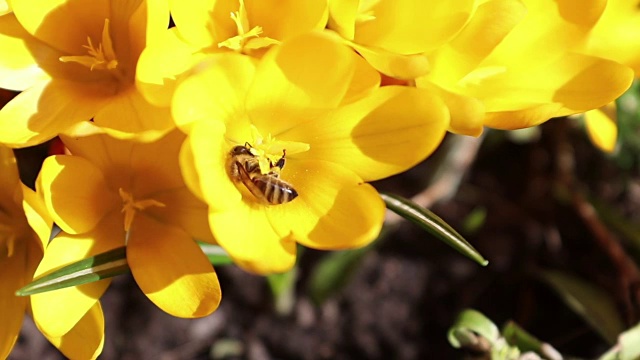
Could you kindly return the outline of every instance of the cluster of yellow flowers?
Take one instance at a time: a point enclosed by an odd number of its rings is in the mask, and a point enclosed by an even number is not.
[[[222,295],[216,274],[195,240],[221,245],[238,266],[258,274],[280,273],[294,266],[297,245],[330,250],[360,247],[374,240],[382,227],[385,205],[369,182],[405,171],[430,156],[447,132],[478,137],[484,127],[515,129],[537,125],[549,119],[596,109],[613,101],[629,87],[640,64],[638,49],[640,25],[635,0],[258,0],[11,0],[0,4],[0,88],[21,92],[0,110],[0,178],[0,320],[0,358],[6,357],[15,343],[27,305],[40,331],[70,358],[93,358],[100,354],[104,340],[104,321],[99,299],[109,285],[109,279],[22,298],[14,292],[35,278],[75,261],[126,245],[127,262],[137,283],[150,300],[166,312],[179,317],[200,317],[214,312]],[[34,192],[21,184],[11,149],[39,144],[59,136],[68,152],[45,159]],[[53,222],[63,231],[49,242]]]

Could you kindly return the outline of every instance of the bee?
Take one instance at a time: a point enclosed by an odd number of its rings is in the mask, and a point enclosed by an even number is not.
[[[262,174],[259,164],[259,160],[251,151],[251,145],[247,143],[244,145],[240,145],[233,147],[229,154],[227,165],[231,177],[235,182],[240,182],[258,199],[264,203],[271,205],[277,205],[289,202],[296,198],[299,195],[292,185],[279,178],[279,174],[285,164],[286,150],[283,150],[283,155],[274,165],[270,160],[270,171],[266,174]]]

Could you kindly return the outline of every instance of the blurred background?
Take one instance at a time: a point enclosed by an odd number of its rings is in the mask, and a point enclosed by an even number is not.
[[[598,357],[614,345],[619,332],[640,322],[640,122],[637,85],[618,101],[619,140],[614,154],[605,154],[590,143],[581,118],[553,119],[539,127],[511,132],[487,130],[480,139],[449,135],[436,153],[411,171],[373,184],[382,192],[402,195],[432,210],[461,234],[490,262],[486,268],[478,265],[417,226],[391,213],[379,239],[366,249],[332,253],[303,249],[296,269],[290,273],[266,278],[251,275],[232,265],[216,267],[224,294],[220,308],[209,317],[192,320],[174,318],[155,307],[139,290],[130,275],[117,277],[102,300],[106,321],[106,341],[101,359],[458,359],[470,355],[451,346],[446,335],[461,310],[474,307],[499,326],[511,320],[564,355],[590,359]],[[63,357],[27,319],[10,359],[58,359]],[[31,184],[48,149],[50,144],[16,151],[23,180]],[[4,102],[12,95],[2,92]]]

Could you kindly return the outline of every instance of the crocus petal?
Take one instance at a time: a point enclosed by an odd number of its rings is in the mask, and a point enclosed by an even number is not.
[[[637,2],[630,0],[619,0],[617,1],[608,1],[604,12],[590,33],[584,46],[583,51],[587,54],[604,58],[616,61],[631,67],[634,69],[636,77],[640,77],[640,53],[638,50],[640,47],[640,13]]]
[[[329,17],[328,22],[328,28],[334,30],[344,38],[348,40],[353,40],[355,33],[355,28],[357,12],[358,10],[359,0],[328,0]]]
[[[183,81],[176,90],[172,103],[172,113],[177,125],[182,129],[188,129],[191,123],[202,120],[236,121],[244,115],[244,101],[255,72],[255,60],[249,57],[233,53],[223,53],[210,56],[195,68],[192,75]]]
[[[45,248],[49,240],[53,223],[53,219],[47,210],[43,199],[39,196],[34,191],[22,184],[21,183],[23,198],[23,208],[28,222],[30,226],[37,235],[42,245],[41,249]]]
[[[592,143],[602,150],[609,153],[613,153],[617,141],[618,131],[616,120],[616,110],[615,103],[611,103],[602,108],[589,111],[585,113],[585,122],[587,131]]]
[[[291,0],[264,0],[260,1],[246,1],[246,7],[247,13],[251,25],[261,26],[264,32],[262,36],[283,41],[313,30],[320,30],[325,28],[328,16],[327,5],[326,0],[309,0],[305,1]],[[274,9],[277,9],[277,13],[274,13]]]
[[[0,110],[0,143],[4,143],[14,147],[22,147],[36,145],[54,137],[72,125],[78,122],[91,119],[103,103],[110,90],[101,84],[89,83],[79,83],[61,80],[52,80],[48,82],[43,82],[19,94]]]
[[[82,285],[75,287],[69,287],[31,296],[31,303],[34,319],[43,333],[52,337],[60,337],[68,333],[85,315],[95,305],[110,283],[111,278]],[[36,277],[42,276],[64,266],[78,261],[113,249],[124,244],[124,237],[122,216],[118,211],[114,211],[99,224],[94,231],[80,235],[69,235],[61,232],[55,239],[51,241],[36,272]]]
[[[290,237],[283,237],[276,232],[268,219],[263,205],[255,202],[240,202],[239,206],[220,212],[210,211],[209,216],[209,222],[213,233],[220,246],[224,248],[232,258],[236,264],[248,271],[260,274],[278,273],[288,271],[294,265],[296,257],[296,242]]]
[[[478,99],[448,91],[427,81],[421,82],[417,81],[418,86],[428,90],[432,93],[440,97],[449,110],[450,120],[449,131],[458,134],[473,136],[477,137],[483,132],[485,111],[484,113],[484,104]]]
[[[427,77],[430,81],[448,88],[454,87],[458,81],[480,64],[527,15],[527,9],[522,2],[508,0],[493,0],[485,2],[478,7],[470,20],[456,37],[429,55],[432,70]],[[421,87],[419,79],[416,84]]]
[[[104,134],[103,129],[97,127],[91,123],[82,123],[82,129],[74,128],[74,135],[61,135],[61,139],[72,154],[86,159],[101,171],[110,187],[116,191],[121,188],[141,196],[170,188],[182,187],[183,182],[179,173],[179,165],[175,157],[186,135],[177,130],[172,131],[156,141],[147,143],[141,143],[115,138]]]
[[[98,223],[108,212],[117,207],[120,200],[115,192],[109,190],[102,172],[89,161],[80,157],[63,155],[50,157],[44,161],[40,175],[39,190],[43,196],[48,210],[55,221],[64,231],[75,234],[84,233],[94,228]],[[83,186],[78,186],[79,182]]]
[[[129,28],[127,34],[129,38],[131,45],[130,53],[137,55],[141,53],[146,46],[162,42],[165,40],[164,35],[169,25],[170,16],[169,9],[169,4],[167,0],[150,0],[140,1],[139,6],[134,7],[126,2],[111,0],[111,11],[112,17],[119,18],[126,22],[126,26],[120,26],[116,23],[113,24],[119,28]],[[116,43],[116,53],[120,54],[128,52],[119,51]]]
[[[353,77],[356,55],[352,51],[333,36],[323,33],[310,33],[295,38],[271,49],[263,58],[256,71],[254,81],[247,96],[247,110],[254,125],[263,131],[276,135],[303,119],[309,119],[325,113],[329,109],[335,108],[342,100],[349,88],[350,81]],[[280,119],[276,123],[273,119]]]
[[[485,105],[487,113],[485,125],[501,129],[513,129],[537,125],[551,118],[582,112],[605,105],[618,97],[630,86],[633,79],[633,71],[627,67],[611,61],[578,54],[567,53],[555,62],[537,69],[531,69],[525,73],[509,72],[490,77],[473,85],[469,84],[467,94],[479,97]]]
[[[174,127],[169,108],[155,106],[146,101],[142,95],[133,86],[130,89],[120,92],[115,96],[111,97],[107,103],[95,114],[94,119],[95,124],[103,128],[106,132],[115,137],[127,139],[134,138],[139,141],[152,141],[156,140],[164,135]]]
[[[22,91],[32,86],[39,81],[46,80],[47,76],[37,64],[32,54],[38,51],[43,51],[46,46],[26,32],[18,22],[13,14],[4,16],[0,16],[0,49],[4,55],[0,59],[0,87],[11,90]]]
[[[94,39],[100,39],[104,22],[109,16],[109,0],[98,0],[85,3],[69,0],[22,0],[20,1],[11,1],[14,13],[24,28],[32,35],[44,42],[58,49],[71,54],[82,54],[87,51],[82,46],[87,44],[87,35]]]
[[[199,241],[214,242],[208,223],[208,205],[196,198],[185,186],[169,190],[161,191],[155,194],[149,194],[148,198],[151,198],[165,205],[164,207],[150,207],[145,211],[155,219],[165,224],[175,226],[182,229]]]
[[[309,160],[293,160],[288,162],[281,176],[295,187],[299,196],[287,204],[269,207],[265,210],[271,223],[279,234],[284,235],[291,233],[298,242],[306,246],[318,249],[333,250],[351,248],[363,246],[375,239],[379,232],[384,218],[385,206],[377,192],[372,186],[363,183],[355,173],[344,167],[329,162]]]
[[[205,200],[213,210],[223,210],[227,208],[236,206],[241,199],[242,195],[232,183],[226,170],[226,164],[229,147],[224,138],[225,126],[219,121],[202,121],[195,124],[192,132],[187,141],[185,141],[180,159],[182,172],[188,187],[198,196]]]
[[[147,47],[143,50],[138,61],[136,71],[136,84],[138,89],[148,102],[157,106],[169,106],[180,75],[184,73],[192,66],[196,59],[193,54],[194,49],[177,37],[176,27],[162,31],[162,41],[158,41]]]
[[[0,320],[3,324],[0,328],[0,358],[7,358],[17,338],[25,315],[25,311],[28,298],[14,295],[16,291],[29,282],[37,263],[30,264],[27,260],[30,251],[28,241],[33,241],[33,239],[18,238],[14,248],[14,252],[11,257],[3,258],[0,262],[0,274],[3,274],[3,278],[0,282],[0,308],[3,310],[0,313]]]
[[[221,299],[221,292],[217,277],[211,265],[202,251],[192,238],[183,231],[175,227],[168,226],[143,215],[139,215],[134,222],[127,247],[127,258],[133,275],[140,288],[149,298],[153,302],[164,311],[174,316],[186,318],[202,317],[211,314],[218,306]]]
[[[449,123],[449,112],[440,99],[426,90],[400,86],[386,86],[380,88],[369,96],[357,102],[339,108],[321,121],[312,121],[301,124],[279,135],[279,139],[306,142],[310,144],[310,150],[293,156],[308,159],[319,159],[336,163],[352,170],[366,181],[378,180],[406,170],[426,158],[439,144],[444,136]]]
[[[69,332],[60,337],[46,336],[48,340],[62,352],[67,357],[71,359],[94,359],[98,357],[102,351],[104,343],[104,315],[100,303],[96,303],[79,321]]]
[[[6,0],[0,0],[0,16],[13,12]]]
[[[486,65],[508,64],[519,72],[526,72],[532,64],[545,64],[555,61],[558,56],[565,53],[568,49],[581,43],[600,16],[606,5],[607,0],[587,0],[583,1],[569,0],[554,1],[546,0],[528,0],[524,2],[527,9],[527,15],[518,24],[502,41],[500,45],[494,50],[486,61]]]
[[[231,19],[229,14],[238,10],[238,2],[231,0],[203,0],[186,2],[181,0],[171,0],[169,1],[172,18],[182,38],[195,47],[202,48],[208,47],[224,40],[234,35],[235,25]]]
[[[394,53],[383,49],[370,46],[359,45],[355,43],[349,43],[361,55],[377,70],[386,75],[400,79],[413,79],[426,74],[429,70],[429,61],[426,55],[419,54],[405,55]]]
[[[453,6],[448,2],[429,0],[420,1],[408,0],[394,0],[371,2],[375,5],[370,6],[373,17],[356,25],[355,42],[360,44],[379,47],[400,54],[413,54],[426,52],[437,47],[455,35],[466,22],[472,12],[474,1],[468,0],[459,1]]]

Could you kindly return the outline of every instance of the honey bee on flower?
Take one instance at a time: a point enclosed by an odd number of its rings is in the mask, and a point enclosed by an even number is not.
[[[250,144],[245,143],[244,147],[240,145],[233,147],[229,155],[228,169],[233,180],[241,183],[258,199],[267,204],[275,205],[287,203],[296,198],[298,194],[291,184],[279,178],[280,172],[284,168],[286,151],[284,150],[281,158],[274,165],[269,159],[269,169],[267,173],[262,173],[260,166],[260,159],[252,153]]]
[[[259,62],[247,56],[228,52],[213,55],[179,84],[172,101],[172,113],[179,128],[188,134],[180,153],[182,174],[189,189],[209,205],[209,225],[218,244],[244,269],[261,274],[288,271],[295,262],[297,244],[317,249],[332,250],[362,247],[378,237],[384,218],[385,206],[376,190],[367,182],[387,177],[405,170],[426,158],[440,143],[448,125],[448,113],[441,101],[424,90],[402,86],[379,86],[380,76],[367,62],[331,34],[316,32],[295,37],[268,51]]]

